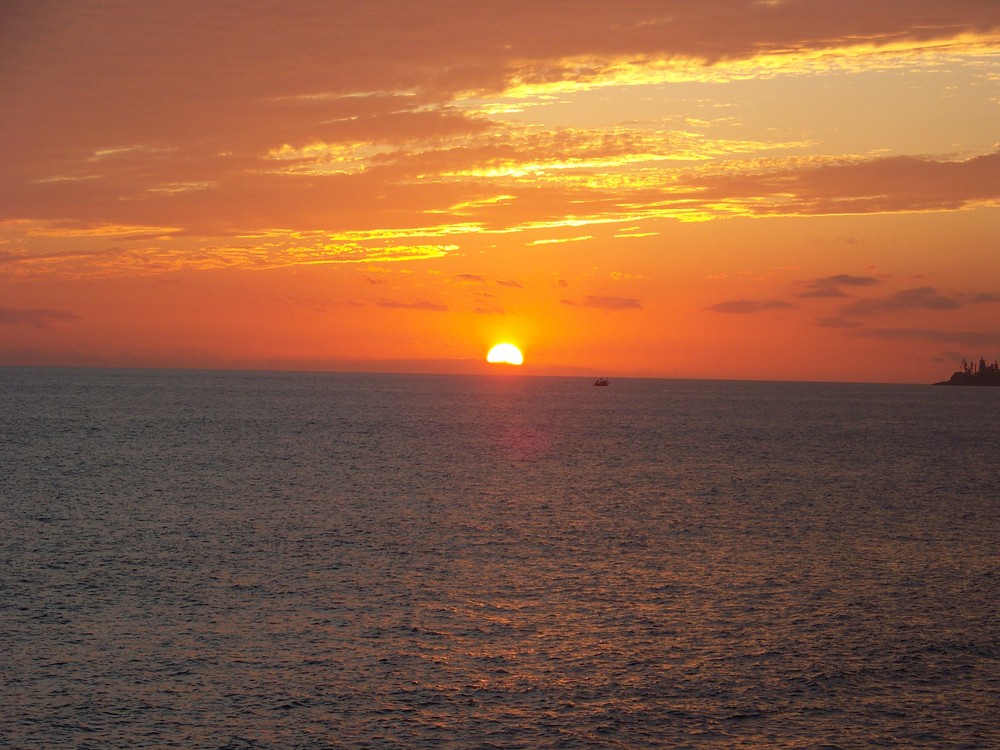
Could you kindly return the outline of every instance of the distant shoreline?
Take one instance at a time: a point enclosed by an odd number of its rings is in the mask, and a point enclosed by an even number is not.
[[[1000,386],[1000,382],[984,382],[980,381],[966,382],[956,382],[952,379],[947,381],[942,381],[934,383],[935,386],[948,386],[971,387],[981,387]]]

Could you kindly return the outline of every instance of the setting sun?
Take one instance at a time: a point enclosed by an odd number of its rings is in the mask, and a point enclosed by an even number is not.
[[[502,343],[493,347],[489,352],[487,356],[487,362],[492,363],[498,363],[514,365],[522,365],[524,360],[521,351],[514,345],[507,343]]]

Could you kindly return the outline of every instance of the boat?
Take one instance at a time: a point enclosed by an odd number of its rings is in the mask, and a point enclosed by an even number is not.
[[[594,381],[593,386],[609,386],[609,381],[607,377],[599,377]]]

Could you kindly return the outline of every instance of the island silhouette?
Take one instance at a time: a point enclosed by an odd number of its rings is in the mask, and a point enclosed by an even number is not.
[[[955,372],[949,380],[940,382],[934,385],[981,386],[1000,386],[1000,364],[995,360],[991,365],[986,362],[985,358],[981,357],[977,366],[962,359],[961,369]]]

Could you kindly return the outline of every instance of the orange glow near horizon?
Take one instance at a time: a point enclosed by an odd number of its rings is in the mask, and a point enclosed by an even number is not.
[[[439,372],[483,372],[482,343],[510,337],[530,349],[532,374],[920,382],[943,380],[964,359],[1000,357],[1000,180],[996,124],[1000,103],[1000,4],[970,0],[873,3],[845,13],[836,5],[746,0],[649,0],[618,6],[579,0],[570,23],[559,4],[473,5],[460,15],[431,0],[416,14],[401,0],[384,0],[374,21],[368,6],[297,13],[268,6],[129,6],[103,12],[26,5],[7,14],[12,64],[0,68],[0,144],[6,159],[0,178],[0,365],[74,365]]]

